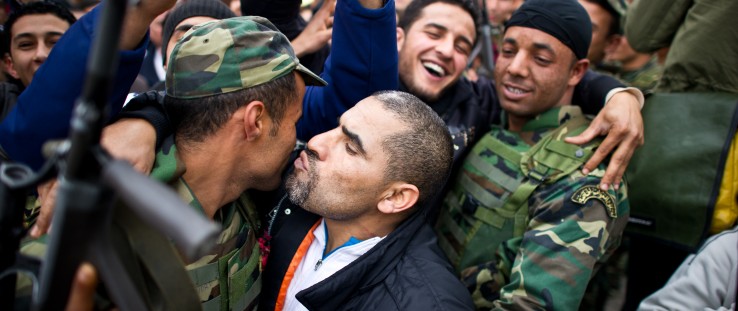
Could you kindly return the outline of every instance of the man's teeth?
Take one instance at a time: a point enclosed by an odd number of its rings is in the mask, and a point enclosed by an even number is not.
[[[436,64],[429,62],[423,62],[423,66],[432,73],[440,77],[445,76],[445,70],[440,66]]]
[[[506,89],[511,92],[515,94],[521,94],[525,93],[525,91],[521,89],[512,87],[506,86]]]

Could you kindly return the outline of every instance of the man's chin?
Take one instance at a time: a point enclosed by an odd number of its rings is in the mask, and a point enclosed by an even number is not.
[[[442,92],[440,91],[431,91],[424,88],[418,88],[414,87],[409,90],[413,95],[414,95],[426,103],[433,103],[437,101],[441,96]]]
[[[294,172],[288,176],[285,182],[285,186],[288,197],[291,202],[296,205],[302,206],[305,202],[309,194],[309,187],[301,182]]]
[[[499,100],[500,106],[503,110],[509,114],[512,114],[517,116],[525,111],[526,103],[524,102],[520,102],[512,101],[501,98]]]

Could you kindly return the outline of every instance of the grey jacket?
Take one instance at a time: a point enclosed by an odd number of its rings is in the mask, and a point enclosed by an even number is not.
[[[708,239],[698,253],[689,256],[672,276],[664,287],[645,299],[639,306],[639,310],[736,310],[736,296],[738,277],[738,227],[725,231]]]

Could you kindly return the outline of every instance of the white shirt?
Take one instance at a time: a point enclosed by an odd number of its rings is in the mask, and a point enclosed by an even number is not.
[[[325,221],[322,219],[320,224],[313,232],[314,238],[306,254],[302,259],[288,288],[285,303],[284,310],[307,310],[295,297],[296,294],[329,277],[349,264],[364,254],[384,238],[376,237],[362,241],[360,241],[352,237],[347,243],[334,250],[324,258],[322,257],[326,247],[327,235],[327,230],[325,227]]]

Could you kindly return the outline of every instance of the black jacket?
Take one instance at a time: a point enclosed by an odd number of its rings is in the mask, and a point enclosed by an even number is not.
[[[435,234],[425,219],[426,214],[421,211],[412,215],[395,230],[362,256],[330,277],[297,294],[297,299],[310,310],[473,310],[473,304],[469,293],[460,282],[437,245]],[[259,310],[273,310],[282,281],[294,254],[305,236],[320,218],[291,203],[285,196],[273,211],[273,221],[269,225],[272,233],[270,254],[262,276],[264,282]]]
[[[5,82],[0,82],[0,95],[3,98],[0,98],[0,122],[8,115],[17,102],[17,99],[21,92],[19,88],[16,84]],[[7,154],[0,145],[0,163],[11,160]]]
[[[13,83],[7,82],[0,82],[0,96],[3,96],[0,99],[0,122],[9,114],[12,109],[16,104],[22,90],[18,85]]]

